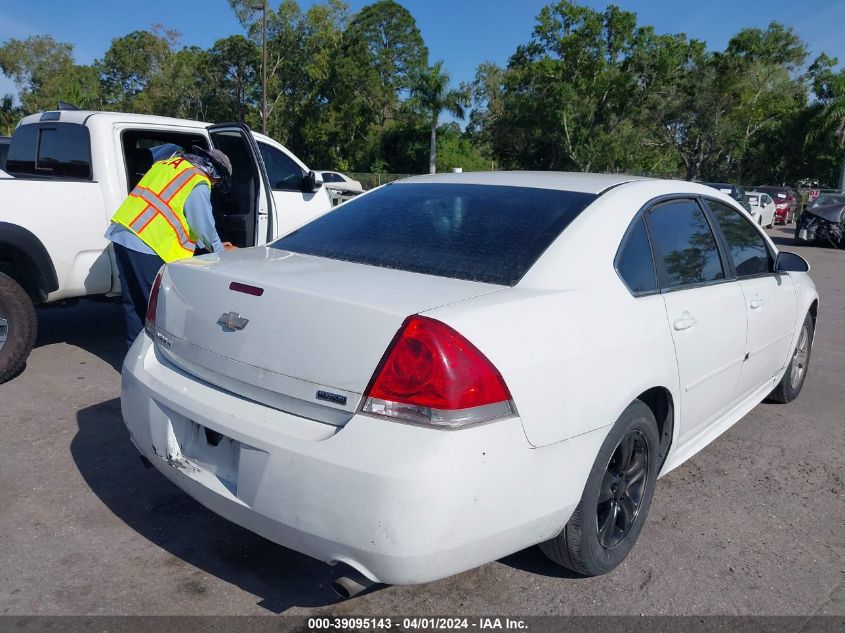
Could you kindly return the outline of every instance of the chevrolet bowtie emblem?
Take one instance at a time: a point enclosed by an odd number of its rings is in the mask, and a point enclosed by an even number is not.
[[[225,313],[218,319],[217,324],[222,326],[224,330],[229,331],[243,330],[250,320],[243,317],[238,313],[234,312],[228,312],[230,313]]]

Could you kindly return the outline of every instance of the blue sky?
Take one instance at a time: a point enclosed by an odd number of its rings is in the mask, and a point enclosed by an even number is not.
[[[34,34],[46,34],[73,44],[77,62],[86,64],[103,55],[113,38],[158,23],[182,33],[181,44],[208,47],[217,39],[242,31],[226,0],[203,0],[199,3],[179,3],[168,0],[147,0],[142,3],[124,3],[111,0],[84,0],[77,2],[62,0],[37,0],[33,2],[5,0],[0,5],[0,42],[13,38],[22,39]],[[747,26],[765,27],[773,19],[792,26],[810,47],[810,59],[823,51],[845,63],[845,0],[762,0],[691,2],[683,0],[617,0],[614,4],[637,13],[639,23],[653,25],[659,33],[685,32],[688,36],[706,41],[710,48],[721,49],[736,32]],[[547,0],[399,0],[414,16],[429,49],[431,61],[442,59],[455,84],[472,79],[478,63],[489,60],[504,66],[518,44],[528,42],[537,14]],[[0,95],[16,91],[9,79],[0,75]],[[583,4],[602,10],[609,3],[595,0],[581,0]],[[348,0],[352,9],[356,10],[370,3],[362,0]],[[311,0],[300,0],[300,6],[309,7]]]

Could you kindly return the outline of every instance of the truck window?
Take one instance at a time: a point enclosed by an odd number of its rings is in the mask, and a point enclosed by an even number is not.
[[[25,125],[18,128],[13,135],[7,159],[7,171],[14,176],[34,176],[44,178],[92,180],[90,137],[88,129],[83,124],[55,123]]]
[[[282,152],[262,142],[257,143],[262,156],[271,186],[275,190],[282,190],[301,191],[303,180],[303,171],[296,163]]]
[[[208,150],[208,140],[203,136],[199,135],[155,130],[146,130],[130,129],[123,131],[121,135],[127,178],[127,191],[131,191],[151,167],[154,162],[165,160],[178,151],[190,151],[194,144]]]

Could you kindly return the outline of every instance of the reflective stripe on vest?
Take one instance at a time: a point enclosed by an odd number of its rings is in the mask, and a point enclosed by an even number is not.
[[[191,191],[199,184],[205,182],[210,188],[211,182],[205,174],[182,157],[155,163],[115,213],[111,221],[125,226],[155,251],[166,263],[192,256],[195,250],[197,238],[188,224],[184,212],[184,203]]]

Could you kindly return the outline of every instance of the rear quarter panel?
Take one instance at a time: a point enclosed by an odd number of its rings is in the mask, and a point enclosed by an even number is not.
[[[449,323],[478,346],[501,372],[511,392],[530,444],[542,447],[613,424],[624,409],[639,395],[654,386],[669,389],[675,403],[679,402],[677,364],[662,297],[658,294],[634,298],[618,276],[613,263],[620,242],[637,211],[656,196],[677,192],[671,183],[647,181],[618,187],[599,198],[570,225],[514,288],[432,311],[428,315]],[[676,410],[675,427],[682,422]]]

